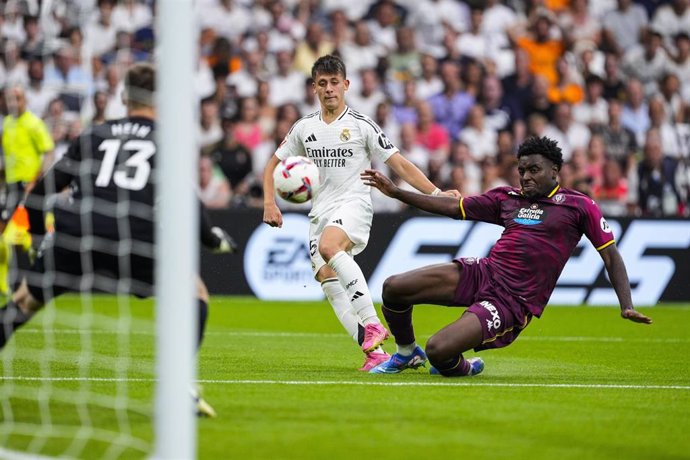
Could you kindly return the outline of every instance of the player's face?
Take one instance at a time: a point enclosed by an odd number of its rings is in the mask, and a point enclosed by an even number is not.
[[[557,181],[558,169],[552,162],[541,155],[537,154],[523,156],[519,159],[518,166],[518,171],[520,178],[520,184],[523,195],[529,198],[536,198],[547,195],[552,191],[555,186]]]
[[[314,84],[314,89],[319,99],[322,108],[331,111],[340,109],[345,106],[344,95],[349,86],[349,81],[339,74],[317,74]]]

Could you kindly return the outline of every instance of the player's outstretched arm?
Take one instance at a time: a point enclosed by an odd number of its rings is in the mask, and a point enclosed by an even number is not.
[[[386,165],[390,167],[395,173],[407,183],[422,193],[429,195],[435,195],[452,196],[460,199],[461,194],[456,190],[451,190],[443,192],[432,183],[419,168],[403,156],[400,152],[396,152],[386,161]]]
[[[265,168],[263,180],[264,206],[263,222],[264,222],[273,227],[282,227],[282,214],[277,205],[275,198],[275,191],[273,177],[273,172],[280,161],[277,156],[273,155],[269,160]]]
[[[457,219],[461,219],[461,213],[457,197],[439,195],[435,196],[421,194],[403,190],[398,187],[387,177],[381,173],[375,170],[368,169],[361,173],[361,178],[365,184],[376,188],[386,195],[399,200],[409,205],[428,212],[451,217]]]
[[[615,244],[615,243],[599,252],[604,262],[606,269],[619,301],[622,318],[630,320],[634,322],[648,324],[652,324],[652,319],[635,310],[633,306],[629,281],[624,262]]]

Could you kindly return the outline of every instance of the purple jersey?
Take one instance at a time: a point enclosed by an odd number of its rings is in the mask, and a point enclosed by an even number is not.
[[[511,187],[499,187],[479,196],[462,198],[460,202],[462,219],[487,222],[503,226],[505,230],[488,255],[488,261],[494,281],[522,300],[531,313],[539,317],[547,303],[563,268],[584,233],[599,252],[615,242],[613,234],[596,203],[584,194],[557,186],[548,196],[532,201],[523,196],[519,190]]]

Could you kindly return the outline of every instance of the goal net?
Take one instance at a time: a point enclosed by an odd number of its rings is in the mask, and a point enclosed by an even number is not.
[[[6,1],[0,2],[3,59],[0,68],[0,85],[3,90],[3,165],[6,180],[3,186],[2,209],[10,209],[2,237],[8,267],[6,295],[0,304],[16,305],[12,293],[22,292],[21,280],[28,280],[33,298],[38,291],[47,301],[45,307],[12,335],[0,353],[0,458],[194,458],[195,428],[190,391],[194,374],[195,298],[198,249],[194,184],[197,180],[195,125],[199,124],[191,107],[196,39],[193,35],[192,0],[159,1],[156,10],[149,1]],[[84,160],[65,165],[77,179],[58,194],[46,193],[46,236],[40,250],[31,238],[24,209],[14,212],[12,200],[34,184],[24,174],[38,175],[41,168],[73,156]],[[154,62],[158,76],[155,95],[126,95],[147,98],[159,106],[154,135],[148,135],[146,124],[124,123],[108,137],[91,126],[128,116],[122,99],[125,72],[136,62]],[[140,290],[140,258],[156,255],[156,291]],[[148,207],[132,197],[155,184],[156,197]],[[139,239],[137,228],[152,228],[158,242],[155,250],[149,238]],[[110,225],[116,242],[102,236],[102,215]],[[74,221],[65,218],[62,208],[79,209]],[[46,186],[47,193],[58,184],[57,173]],[[36,122],[22,125],[22,114],[29,114]],[[113,189],[109,198],[95,191]],[[116,267],[116,277],[102,266]],[[38,273],[34,260],[43,261]],[[37,158],[33,163],[15,158]]]

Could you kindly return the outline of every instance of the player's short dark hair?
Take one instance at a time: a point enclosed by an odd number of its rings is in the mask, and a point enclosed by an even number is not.
[[[518,159],[524,156],[537,154],[542,156],[554,163],[560,171],[563,163],[562,152],[556,141],[546,137],[533,137],[528,138],[519,146],[517,156]]]
[[[333,75],[342,75],[343,78],[347,78],[345,65],[341,58],[335,55],[327,55],[319,57],[313,65],[311,71],[312,79],[316,80],[316,76],[320,74]]]
[[[156,83],[156,74],[154,66],[149,63],[138,63],[129,68],[125,76],[125,89],[127,97],[127,104],[137,106],[146,106],[153,107],[153,103]]]

